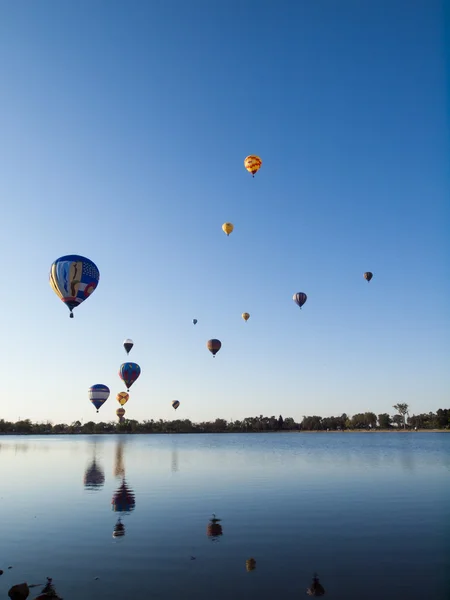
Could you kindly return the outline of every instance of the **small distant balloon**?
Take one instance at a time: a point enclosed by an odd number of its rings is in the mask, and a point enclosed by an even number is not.
[[[119,370],[119,376],[124,382],[127,388],[128,393],[129,389],[133,383],[137,380],[141,373],[141,369],[139,365],[135,363],[128,362],[122,364]]]
[[[110,389],[106,385],[102,384],[96,384],[91,386],[88,391],[89,399],[96,409],[98,414],[99,409],[104,403],[108,398],[110,394]]]
[[[116,414],[119,418],[123,418],[126,412],[124,408],[121,407],[116,410]]]
[[[373,273],[369,272],[366,272],[364,273],[364,277],[369,283],[370,281],[373,277]]]
[[[215,356],[220,349],[222,344],[221,344],[220,340],[216,339],[210,339],[206,344],[208,349],[213,355],[214,358]]]
[[[293,299],[296,304],[301,308],[305,303],[307,299],[307,295],[306,294],[302,292],[298,292],[293,295]]]
[[[130,339],[126,339],[123,344],[127,354],[128,355],[134,345],[133,341]]]
[[[193,319],[193,321],[192,321],[194,325],[196,325],[198,321],[197,319]]]
[[[245,312],[243,313],[242,314],[242,318],[245,320],[243,321],[248,321],[249,317],[250,319],[250,314],[246,312]]]
[[[222,225],[222,229],[226,234],[228,237],[234,228],[234,226],[232,223],[228,222],[227,222]]]
[[[175,410],[180,406],[180,402],[178,400],[174,400],[173,402],[172,400],[172,406]]]
[[[247,171],[252,174],[253,178],[254,177],[255,173],[261,168],[262,162],[261,158],[259,156],[253,155],[248,155],[244,160],[244,165]]]
[[[66,255],[55,260],[50,269],[49,280],[50,285],[56,294],[66,305],[70,312],[70,318],[73,318],[73,309],[87,299],[94,291],[98,284],[100,275],[97,266],[88,258],[78,255]]]
[[[121,392],[117,394],[116,398],[120,405],[122,406],[126,404],[129,399],[129,394],[126,392]]]

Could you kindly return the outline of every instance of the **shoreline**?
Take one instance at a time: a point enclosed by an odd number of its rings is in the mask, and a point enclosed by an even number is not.
[[[359,429],[348,429],[346,430],[296,430],[274,431],[230,431],[208,432],[195,431],[191,432],[91,432],[93,433],[85,432],[31,433],[9,432],[0,432],[0,438],[3,436],[52,436],[57,435],[61,436],[98,435],[176,435],[213,435],[242,434],[344,434],[362,433],[366,434],[387,433],[393,434],[436,433],[450,433],[450,429],[420,429],[414,430],[408,429],[404,430],[388,429],[377,429],[373,430]]]

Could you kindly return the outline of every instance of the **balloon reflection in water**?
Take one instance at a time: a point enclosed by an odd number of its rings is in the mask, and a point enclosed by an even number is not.
[[[249,558],[251,559],[246,560],[246,567],[247,573],[256,569],[256,560],[253,558]]]
[[[135,507],[135,496],[133,491],[127,485],[124,478],[121,485],[114,495],[112,499],[112,508],[114,512],[121,512],[128,513],[133,511]]]
[[[124,441],[120,440],[116,446],[115,458],[114,469],[114,477],[125,477],[125,470],[123,458],[124,446]]]
[[[125,527],[121,520],[120,516],[117,522],[114,527],[113,534],[113,538],[122,537],[125,535]]]
[[[325,591],[322,585],[320,584],[319,579],[317,573],[315,573],[313,577],[313,580],[310,586],[307,590],[307,594],[310,596],[317,597],[321,597],[325,595]]]
[[[222,527],[220,524],[221,519],[216,518],[214,513],[208,524],[207,529],[207,536],[211,538],[213,542],[214,541],[218,541],[219,536],[223,535]]]
[[[84,485],[86,489],[96,490],[101,488],[104,484],[105,478],[104,472],[100,465],[97,463],[96,450],[96,443],[94,443],[94,455],[91,462],[87,468],[85,472],[84,479]]]
[[[122,482],[120,486],[113,496],[111,503],[113,512],[123,513],[118,519],[114,527],[113,534],[113,538],[123,537],[125,534],[125,527],[121,520],[123,516],[133,511],[135,507],[135,495],[132,489],[127,484],[125,478],[124,452],[125,442],[122,440],[118,440],[116,447],[114,475],[117,477],[122,476]]]

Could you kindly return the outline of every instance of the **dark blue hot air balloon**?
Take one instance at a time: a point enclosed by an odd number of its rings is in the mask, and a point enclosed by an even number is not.
[[[100,275],[97,266],[88,258],[78,255],[66,255],[59,258],[52,264],[49,277],[49,282],[53,290],[66,305],[70,312],[70,317],[73,318],[73,309],[79,305],[91,295],[97,287]]]
[[[293,299],[296,304],[301,308],[305,303],[307,299],[307,295],[306,294],[302,292],[298,292],[293,295]]]
[[[95,384],[89,388],[89,398],[92,404],[94,405],[98,412],[99,409],[104,403],[108,398],[110,394],[110,389],[106,385],[100,384]]]
[[[123,363],[120,367],[119,372],[119,376],[124,382],[126,386],[128,391],[131,386],[138,378],[140,376],[141,370],[140,366],[138,364],[130,362],[126,362],[128,363]]]

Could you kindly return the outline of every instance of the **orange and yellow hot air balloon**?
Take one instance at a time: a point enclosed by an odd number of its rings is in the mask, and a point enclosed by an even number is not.
[[[247,171],[252,174],[253,178],[255,174],[262,166],[262,162],[261,158],[255,155],[248,155],[244,160],[244,165]]]
[[[233,231],[234,227],[233,223],[227,222],[222,225],[222,229],[227,236],[229,236],[232,231]]]
[[[126,403],[129,399],[129,394],[126,392],[121,392],[117,394],[116,398],[120,405],[122,406],[126,404]]]
[[[246,312],[245,312],[243,313],[242,314],[242,318],[245,320],[243,321],[248,321],[249,317],[250,319],[250,314]]]
[[[126,412],[124,408],[121,407],[116,410],[116,414],[121,420],[124,417],[125,413]]]

